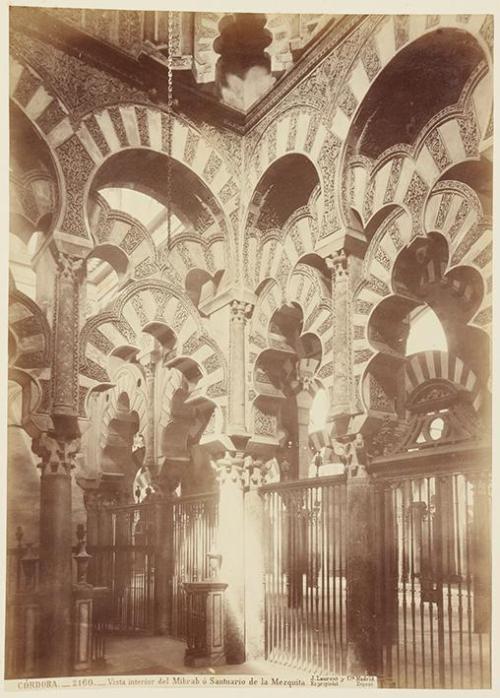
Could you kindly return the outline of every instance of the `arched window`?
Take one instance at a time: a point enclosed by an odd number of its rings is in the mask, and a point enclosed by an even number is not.
[[[448,351],[448,345],[446,335],[439,319],[435,312],[428,306],[421,306],[413,311],[409,317],[410,327],[406,345],[406,354],[407,356],[424,351],[436,350],[446,352]]]

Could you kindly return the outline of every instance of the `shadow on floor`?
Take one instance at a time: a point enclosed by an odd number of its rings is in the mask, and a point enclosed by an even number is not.
[[[154,675],[189,674],[232,674],[275,675],[286,673],[287,677],[304,677],[304,672],[264,661],[252,661],[237,665],[222,665],[214,667],[199,668],[185,667],[184,662],[185,643],[163,636],[151,636],[129,637],[111,636],[106,639],[106,664],[99,670],[93,670],[93,675],[99,676]]]

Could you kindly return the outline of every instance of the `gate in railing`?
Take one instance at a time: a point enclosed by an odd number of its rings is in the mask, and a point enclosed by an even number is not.
[[[378,528],[380,532],[380,587],[381,671],[385,684],[405,688],[478,688],[490,686],[490,599],[489,504],[488,485],[482,476],[451,473],[437,475],[402,477],[381,482],[378,500]]]
[[[267,659],[295,667],[339,674],[345,673],[347,648],[346,639],[345,546],[346,486],[344,476],[340,476],[262,486],[261,491],[264,501],[265,586],[265,653]]]
[[[110,609],[107,616],[106,625],[109,632],[153,632],[155,593],[155,559],[158,531],[157,520],[157,508],[149,503],[112,507],[100,511],[99,528],[100,545],[93,547],[89,546],[89,553],[93,556],[89,572],[89,580],[94,586],[107,587],[110,591]]]
[[[173,546],[171,588],[171,604],[170,635],[183,640],[186,636],[187,610],[187,600],[183,586],[184,582],[198,581],[208,577],[208,561],[207,554],[215,548],[218,519],[218,495],[214,493],[184,496],[173,500],[172,513],[173,539]]]

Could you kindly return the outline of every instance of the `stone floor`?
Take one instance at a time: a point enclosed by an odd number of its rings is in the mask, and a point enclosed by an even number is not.
[[[191,668],[184,665],[185,644],[177,640],[171,638],[155,636],[126,637],[112,636],[106,639],[106,666],[99,672],[94,671],[94,675],[106,675],[110,676],[127,675],[186,674],[223,674],[284,675],[288,678],[297,678],[305,676],[303,672],[265,661],[253,661],[238,665],[223,665],[210,668]]]

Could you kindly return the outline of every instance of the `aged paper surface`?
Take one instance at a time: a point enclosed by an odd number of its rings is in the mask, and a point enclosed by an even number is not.
[[[493,6],[442,2],[438,8],[317,4],[313,7],[197,3],[175,8],[151,3],[11,2],[11,33],[2,14],[11,105],[2,122],[3,145],[11,163],[2,204],[11,239],[5,250],[5,397],[8,446],[5,450],[5,690],[237,689],[385,688],[492,689],[496,687],[494,631],[495,585],[495,478],[491,485],[491,374],[493,163]]]

